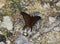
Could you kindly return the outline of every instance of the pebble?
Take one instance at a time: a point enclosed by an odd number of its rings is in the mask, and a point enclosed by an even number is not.
[[[1,2],[0,3],[0,8],[2,8],[5,4]]]
[[[57,21],[55,22],[47,28],[47,27],[42,29],[45,30],[41,33],[48,32],[54,28],[56,26],[60,24],[60,21]]]
[[[52,2],[56,3],[57,2],[59,1],[57,0],[52,0]]]
[[[49,22],[52,23],[56,21],[56,18],[52,17],[49,17]]]
[[[1,20],[0,23],[1,25]]]
[[[30,14],[33,16],[38,16],[43,17],[43,13],[42,15],[41,13],[36,11],[36,12]]]
[[[27,32],[30,36],[32,34],[31,30],[28,30],[28,32]]]
[[[6,44],[4,42],[0,42],[0,44]]]
[[[20,4],[23,6],[28,6],[29,4],[29,2],[23,1],[22,0]]]
[[[32,38],[36,38],[41,34],[39,32],[34,35],[33,36]]]
[[[60,7],[60,1],[56,3],[56,6]]]
[[[58,0],[51,0],[50,2],[50,6],[52,6],[58,2]]]
[[[14,44],[35,44],[33,42],[27,41],[29,40],[25,37],[26,36],[20,35],[15,39]]]
[[[58,16],[57,15],[57,20],[59,20],[60,22],[60,12]]]
[[[33,0],[29,2],[32,4],[33,7],[35,3]]]
[[[45,3],[43,7],[46,9],[49,9],[50,8],[50,4],[49,3]]]
[[[1,32],[0,30],[0,34],[4,34]]]
[[[25,31],[23,34],[24,36],[28,36],[28,35]]]
[[[55,27],[54,30],[55,31],[59,32],[60,31],[60,27]]]
[[[13,26],[13,24],[11,20],[11,17],[7,16],[3,16],[3,22],[1,23],[1,27],[7,28],[8,30],[12,30]]]
[[[8,40],[6,41],[7,43],[8,44],[12,43]]]
[[[24,28],[20,28],[19,32],[22,33],[25,31],[21,30]]]
[[[41,23],[37,22],[36,27],[38,30],[40,28],[40,24]]]

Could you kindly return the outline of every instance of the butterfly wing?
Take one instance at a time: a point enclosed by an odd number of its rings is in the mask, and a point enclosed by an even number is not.
[[[31,26],[35,25],[36,22],[40,19],[42,18],[39,16],[34,16],[33,18],[32,16],[32,21]]]
[[[28,14],[24,12],[21,12],[21,16],[22,15],[25,22],[26,27],[27,26],[30,26],[31,22],[31,16]]]
[[[38,16],[33,16],[35,17],[28,15],[30,14],[24,13],[26,12],[21,12],[21,14],[23,17],[25,21],[25,26],[23,28],[24,30],[27,26],[31,28],[31,32],[32,30],[32,26],[35,25],[36,22],[40,19],[42,18]]]

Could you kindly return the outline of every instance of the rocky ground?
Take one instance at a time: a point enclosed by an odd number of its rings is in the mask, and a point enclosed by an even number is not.
[[[60,0],[0,0],[0,38],[1,40],[0,39],[0,44],[60,44]],[[32,31],[31,32],[30,28],[27,28],[24,30],[22,30],[25,24],[23,16],[20,14],[20,11],[23,11],[29,14],[31,15],[29,16],[40,16],[41,18],[41,20],[37,21],[37,22],[33,27]],[[26,30],[28,29],[28,31]]]

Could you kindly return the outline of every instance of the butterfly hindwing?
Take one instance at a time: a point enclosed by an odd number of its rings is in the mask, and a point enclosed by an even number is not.
[[[32,16],[32,21],[31,25],[34,26],[36,22],[40,19],[42,18],[39,16],[34,16],[33,18]]]

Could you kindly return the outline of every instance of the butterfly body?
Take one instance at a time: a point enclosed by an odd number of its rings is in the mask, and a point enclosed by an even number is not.
[[[30,27],[32,31],[32,28],[39,19],[41,19],[41,17],[39,16],[31,16],[28,14],[24,12],[21,12],[21,16],[22,15],[25,22],[25,26],[23,27],[23,31],[26,27]]]

